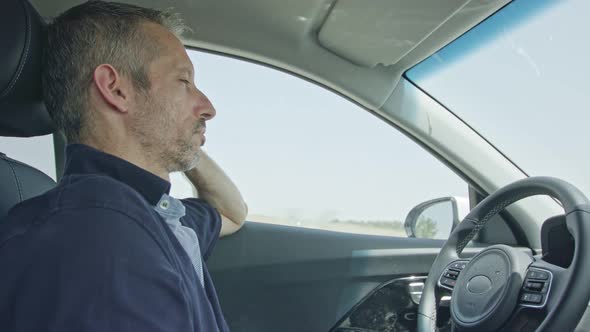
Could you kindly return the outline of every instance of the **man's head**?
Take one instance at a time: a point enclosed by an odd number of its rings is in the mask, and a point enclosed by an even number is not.
[[[192,64],[182,44],[177,37],[184,30],[184,26],[177,16],[170,13],[124,4],[97,1],[89,1],[63,13],[49,25],[46,52],[44,59],[43,82],[45,100],[49,111],[58,127],[63,130],[69,142],[75,142],[112,147],[122,154],[135,154],[135,159],[149,159],[158,172],[182,171],[193,167],[199,147],[204,143],[205,121],[215,116],[215,111],[208,99],[194,85],[194,72]],[[122,147],[128,148],[122,152]]]

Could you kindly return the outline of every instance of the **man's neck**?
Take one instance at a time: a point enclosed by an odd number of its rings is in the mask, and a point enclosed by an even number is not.
[[[156,160],[151,160],[146,156],[153,155],[152,153],[145,152],[142,147],[130,144],[129,146],[125,148],[112,144],[99,143],[95,141],[88,140],[81,143],[89,146],[106,153],[117,157],[127,161],[149,172],[154,174],[167,181],[170,182],[169,174],[165,168],[156,164]]]

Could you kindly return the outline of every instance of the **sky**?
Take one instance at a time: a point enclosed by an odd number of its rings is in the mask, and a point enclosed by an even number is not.
[[[217,117],[208,123],[206,150],[236,182],[249,206],[251,215],[269,216],[313,223],[335,219],[346,220],[403,220],[411,208],[426,200],[446,196],[467,196],[467,184],[424,150],[395,129],[351,102],[323,88],[285,73],[255,64],[221,56],[189,50],[195,69],[196,85],[207,94],[217,109]],[[530,175],[549,175],[565,178],[590,194],[590,180],[583,175],[590,164],[585,152],[589,136],[586,126],[590,117],[585,99],[590,73],[586,32],[590,30],[590,23],[576,14],[589,12],[590,2],[583,0],[562,0],[519,20],[519,24],[504,24],[507,19],[489,20],[448,48],[438,53],[409,73],[411,79],[469,123]],[[33,139],[0,138],[0,150],[15,158],[28,162],[55,176],[50,136]],[[191,185],[180,175],[172,175],[172,194],[178,197],[192,196]],[[536,0],[516,0],[506,15],[515,15]]]

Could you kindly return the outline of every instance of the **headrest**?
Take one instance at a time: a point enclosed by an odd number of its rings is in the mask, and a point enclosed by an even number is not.
[[[10,136],[27,137],[48,134],[52,132],[54,127],[43,102],[41,88],[41,69],[42,47],[45,30],[45,24],[40,16],[28,2],[23,0],[1,0],[0,5],[0,121],[0,136]]]

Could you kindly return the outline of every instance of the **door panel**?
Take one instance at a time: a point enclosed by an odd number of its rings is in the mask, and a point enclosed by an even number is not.
[[[226,319],[233,331],[255,332],[273,331],[328,331],[369,293],[384,283],[397,278],[426,275],[444,241],[438,240],[361,235],[249,222],[238,233],[219,240],[207,264],[212,275]],[[479,249],[469,249],[468,256],[473,255]]]

